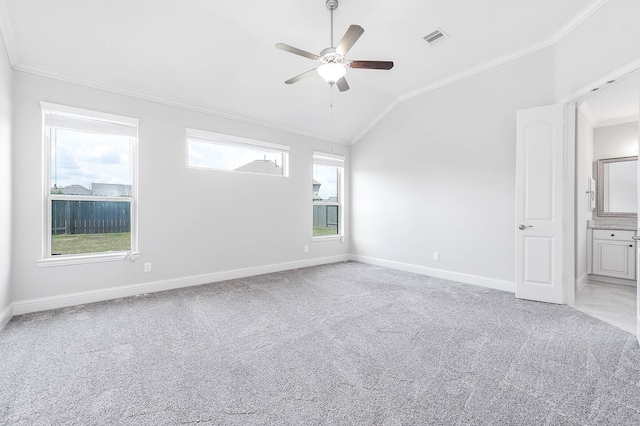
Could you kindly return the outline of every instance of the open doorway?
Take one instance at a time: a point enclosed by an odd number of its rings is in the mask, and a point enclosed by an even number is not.
[[[637,277],[640,272],[637,267],[637,242],[633,237],[637,237],[638,177],[637,163],[639,140],[640,70],[589,93],[579,100],[576,121],[575,273],[576,279],[575,308],[637,335],[636,323],[637,301]]]

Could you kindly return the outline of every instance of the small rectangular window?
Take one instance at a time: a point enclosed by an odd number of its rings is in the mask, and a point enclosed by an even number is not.
[[[135,209],[137,153],[137,120],[118,116],[47,103],[43,103],[45,151],[47,158],[45,165],[45,185],[46,225],[44,241],[44,258],[136,251]]]
[[[187,163],[188,167],[270,175],[288,176],[288,155],[289,147],[282,145],[192,129],[187,129]]]
[[[344,161],[343,157],[322,153],[314,152],[313,159],[312,201],[313,205],[313,237],[324,237],[339,236],[343,235],[342,216],[342,201],[343,175]]]

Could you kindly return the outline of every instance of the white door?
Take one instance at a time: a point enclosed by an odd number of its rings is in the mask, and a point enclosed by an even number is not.
[[[515,250],[516,262],[516,297],[526,299],[554,303],[564,303],[563,282],[563,227],[564,105],[551,105],[541,107],[517,111],[516,164],[516,246]]]

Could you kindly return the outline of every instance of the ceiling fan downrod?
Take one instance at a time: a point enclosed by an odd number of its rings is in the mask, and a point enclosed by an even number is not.
[[[330,12],[331,17],[330,34],[330,47],[335,47],[334,45],[333,32],[333,11],[338,8],[338,0],[327,0],[326,2],[326,6],[327,8]]]

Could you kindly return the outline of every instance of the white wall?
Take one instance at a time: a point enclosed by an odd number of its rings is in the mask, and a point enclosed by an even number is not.
[[[561,99],[574,93],[578,90],[640,59],[640,0],[608,0],[599,10],[556,44],[556,57],[557,63],[556,78],[556,93],[557,99]]]
[[[575,226],[576,232],[575,255],[575,276],[579,287],[587,283],[588,268],[587,221],[593,219],[593,212],[589,209],[588,178],[594,178],[592,165],[593,161],[593,128],[583,113],[578,108],[577,112],[576,133],[576,195],[575,199],[576,205],[576,221]]]
[[[352,210],[353,248],[358,255],[466,274],[513,283],[515,274],[514,242],[515,238],[515,124],[516,110],[554,103],[554,49],[548,48],[424,94],[401,103],[352,149]],[[440,252],[440,261],[433,261],[433,252]]]
[[[313,150],[349,155],[349,147],[238,122],[20,72],[15,72],[14,135],[14,168],[20,172],[14,182],[15,204],[14,230],[17,237],[14,246],[13,268],[15,312],[22,301],[40,298],[49,298],[76,292],[97,291],[107,288],[168,280],[175,283],[186,277],[196,277],[181,284],[197,283],[203,273],[206,280],[214,273],[249,268],[249,272],[260,271],[259,267],[286,263],[289,268],[349,253],[349,244],[337,241],[311,242],[311,163]],[[143,257],[133,263],[124,261],[72,266],[37,268],[36,261],[41,258],[43,217],[42,182],[42,133],[40,101],[44,101],[115,114],[139,118],[139,247]],[[186,169],[185,127],[200,129],[290,145],[290,178],[214,171]],[[152,273],[143,273],[143,262],[152,262]],[[309,245],[309,252],[304,254],[303,245]]]
[[[594,128],[594,137],[593,160],[631,156],[638,155],[638,121],[610,126]]]
[[[3,192],[2,202],[0,202],[0,223],[2,227],[0,239],[0,329],[10,318],[11,314],[8,310],[12,302],[11,285],[11,271],[10,267],[12,255],[11,245],[12,237],[12,228],[11,224],[12,214],[12,151],[11,147],[12,125],[12,70],[9,63],[4,41],[0,35],[0,182],[2,182]]]

